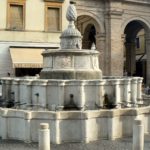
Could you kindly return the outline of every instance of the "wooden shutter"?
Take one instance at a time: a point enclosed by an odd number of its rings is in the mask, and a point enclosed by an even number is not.
[[[10,28],[15,30],[19,30],[23,29],[23,6],[21,5],[12,5],[11,3],[10,8]]]
[[[48,12],[47,17],[47,25],[48,31],[59,31],[60,29],[60,23],[59,12],[59,8],[54,8],[48,7],[48,11],[46,12]]]

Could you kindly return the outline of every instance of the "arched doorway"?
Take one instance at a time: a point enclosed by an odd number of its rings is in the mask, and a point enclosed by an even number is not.
[[[95,16],[91,16],[93,15],[91,13],[83,12],[82,14],[81,12],[77,19],[76,24],[76,26],[81,33],[82,35],[82,48],[85,49],[92,49],[96,48],[100,53],[99,58],[99,65],[100,69],[104,72],[102,73],[105,74],[105,68],[104,70],[105,61],[104,63],[105,58],[103,57],[105,57],[104,53],[105,49],[105,32],[104,25],[100,20],[100,19]],[[85,14],[87,15],[82,15]]]
[[[85,29],[83,36],[82,43],[82,48],[85,49],[91,49],[93,43],[94,44],[96,45],[96,30],[94,25],[92,24],[88,24],[86,28]]]
[[[146,46],[146,33],[149,33],[148,28],[148,26],[143,22],[139,20],[132,20],[134,21],[130,21],[126,26],[124,30],[125,37],[124,58],[124,73],[128,75],[129,76],[139,76],[144,78],[144,82],[146,83],[147,75],[147,50],[148,50]]]
[[[93,43],[94,44],[96,45],[96,36],[99,32],[100,31],[99,26],[96,20],[90,16],[84,15],[80,15],[82,16],[78,16],[76,23],[77,28],[78,28],[81,33],[83,37],[82,38],[82,48],[85,49],[91,49]],[[98,47],[97,48],[98,50]]]

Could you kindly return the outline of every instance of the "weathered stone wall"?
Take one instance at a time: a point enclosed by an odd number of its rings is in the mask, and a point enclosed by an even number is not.
[[[0,108],[0,135],[3,139],[7,139],[19,140],[27,142],[38,142],[38,131],[40,123],[49,123],[50,127],[51,142],[55,144],[72,143],[72,142],[79,143],[84,143],[80,144],[74,145],[74,147],[84,145],[87,143],[99,140],[114,140],[122,138],[131,138],[133,133],[133,123],[136,118],[143,120],[145,135],[150,133],[149,121],[150,117],[149,113],[150,107],[144,107],[142,108],[134,108],[106,110],[80,111],[34,111],[14,109]]]
[[[123,56],[124,34],[124,30],[128,23],[135,20],[140,22],[148,35],[149,35],[150,23],[149,21],[150,3],[149,1],[143,1],[141,0],[137,1],[131,0],[117,1],[97,1],[95,0],[94,2],[89,0],[87,1],[82,0],[82,1],[78,0],[77,2],[77,6],[78,14],[79,16],[84,15],[85,15],[89,16],[93,18],[93,23],[95,26],[97,31],[97,49],[101,52],[100,59],[100,67],[102,70],[104,75],[123,75]],[[81,31],[84,31],[84,24],[83,27]],[[148,52],[150,46],[147,46]],[[149,70],[150,67],[148,65],[147,69]]]

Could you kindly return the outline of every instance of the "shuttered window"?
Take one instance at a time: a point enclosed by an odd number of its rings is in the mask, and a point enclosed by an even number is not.
[[[6,0],[8,1],[7,6],[7,29],[10,30],[24,30],[25,26],[24,27],[25,23],[25,6],[26,0]]]
[[[10,4],[10,29],[18,30],[22,30],[23,28],[23,6],[21,5],[16,5]]]
[[[54,8],[48,7],[47,14],[47,30],[50,31],[59,31],[60,29],[60,21],[59,23],[60,19],[59,17],[60,17],[59,13],[60,15],[59,8]]]
[[[52,32],[57,32],[61,31],[62,27],[62,3],[56,3],[46,2],[45,5],[45,31]]]

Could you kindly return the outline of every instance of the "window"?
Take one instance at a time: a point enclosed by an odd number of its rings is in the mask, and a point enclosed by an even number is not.
[[[24,16],[24,12],[25,0],[19,0],[21,1],[15,0],[9,0],[8,3],[8,7],[7,14],[8,12],[7,25],[7,29],[14,30],[23,30],[24,28],[24,21],[25,17]]]
[[[45,31],[61,31],[61,13],[62,15],[61,8],[61,4],[59,3],[46,3],[46,9],[45,13],[46,11],[45,18]]]

